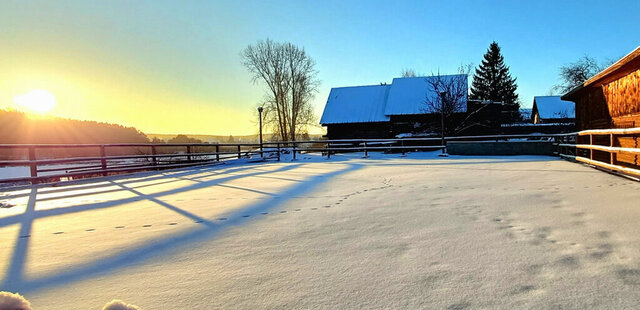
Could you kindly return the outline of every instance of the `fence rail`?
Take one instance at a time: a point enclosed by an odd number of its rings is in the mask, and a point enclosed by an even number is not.
[[[148,170],[157,170],[220,163],[222,161],[258,155],[262,158],[280,160],[280,143],[266,143],[210,144],[201,143],[189,144],[141,144],[119,143],[117,144],[0,144],[0,151],[15,150],[26,150],[26,159],[0,161],[0,167],[29,166],[30,177],[18,177],[0,178],[0,183],[12,183],[29,182],[33,184],[53,180],[55,181],[66,178],[99,176]],[[98,152],[101,156],[85,156],[53,158],[38,158],[38,151],[47,151],[53,149],[82,149],[84,153],[91,152]],[[127,148],[131,151],[135,151],[144,154],[107,155],[111,149],[120,149]],[[196,148],[204,148],[215,149],[215,152],[207,151],[196,152]],[[272,149],[263,150],[264,146]],[[178,152],[176,149],[184,149]]]
[[[639,142],[640,138],[640,128],[625,128],[621,129],[601,129],[580,131],[575,134],[573,142],[562,141],[559,143],[560,157],[574,161],[581,162],[606,171],[631,176],[637,179],[640,175],[640,162],[639,158],[640,152]]]
[[[128,143],[108,144],[0,144],[0,151],[20,149],[26,150],[26,159],[17,159],[0,161],[0,167],[29,166],[30,177],[0,178],[0,183],[30,182],[35,183],[54,181],[66,178],[78,178],[99,176],[148,170],[155,170],[214,164],[233,159],[245,158],[259,155],[260,158],[280,160],[281,154],[285,152],[291,154],[294,160],[299,153],[317,152],[330,158],[333,154],[343,152],[362,152],[364,157],[368,157],[370,151],[398,152],[404,155],[409,151],[441,150],[446,153],[446,142],[451,141],[506,141],[512,139],[538,140],[543,139],[563,142],[568,148],[567,137],[578,133],[570,134],[467,136],[445,137],[443,146],[441,137],[377,139],[358,139],[287,141],[258,143],[216,144],[199,143],[195,144],[132,144]],[[37,154],[52,149],[89,149],[99,153],[99,156],[70,156],[58,158],[46,158]],[[110,150],[121,148],[135,150],[139,154],[110,155]]]

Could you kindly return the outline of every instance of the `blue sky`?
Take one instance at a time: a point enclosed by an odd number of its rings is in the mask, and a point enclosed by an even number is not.
[[[495,40],[501,46],[505,61],[517,79],[523,107],[531,106],[533,95],[546,95],[558,79],[558,67],[587,54],[599,60],[616,60],[640,45],[640,2],[570,1],[206,1],[13,1],[0,2],[0,107],[8,106],[11,97],[30,88],[50,88],[57,95],[60,107],[56,115],[68,117],[109,121],[133,125],[146,132],[163,133],[250,134],[255,132],[254,109],[262,97],[262,86],[252,84],[249,75],[240,63],[240,51],[249,44],[267,38],[302,45],[316,61],[322,85],[314,101],[319,118],[331,87],[372,84],[389,82],[407,67],[426,74],[433,72],[454,73],[461,64],[479,64],[489,44]],[[161,114],[143,113],[155,107],[167,112]]]

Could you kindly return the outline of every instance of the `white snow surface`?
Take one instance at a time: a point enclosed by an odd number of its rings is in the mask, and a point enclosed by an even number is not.
[[[439,152],[411,153],[407,157],[370,153],[370,158],[363,159],[361,154],[335,155],[328,159],[304,154],[295,161],[232,164],[114,177],[66,186],[28,188],[0,192],[0,199],[16,206],[0,209],[0,290],[22,293],[36,309],[97,309],[114,298],[148,309],[393,309],[636,308],[640,299],[640,234],[636,233],[640,218],[640,183],[551,157],[531,156],[437,158]]]
[[[342,87],[331,89],[327,102],[319,124],[352,123],[381,122],[385,122],[389,121],[389,117],[384,114],[385,106],[389,89],[392,85],[372,85],[368,86]]]
[[[405,115],[434,113],[426,103],[427,98],[434,100],[438,95],[427,80],[438,78],[435,76],[394,78],[391,84],[331,88],[320,122],[322,125],[342,123],[354,123],[385,122],[389,121],[391,115]],[[454,79],[464,78],[465,85],[467,81],[467,75],[443,75],[439,78],[446,83]],[[466,112],[466,105],[463,105],[458,112]]]
[[[568,118],[575,118],[575,102],[561,100],[561,96],[534,96],[534,108],[537,108],[540,118],[545,119]]]
[[[437,79],[437,76],[394,78],[389,93],[385,109],[385,115],[405,115],[435,113],[426,103],[426,99],[435,100],[440,94],[436,93],[432,87],[426,80]],[[464,78],[465,85],[467,81],[467,75],[441,75],[439,78],[446,83],[454,79]],[[466,112],[466,104],[465,104],[456,112]]]

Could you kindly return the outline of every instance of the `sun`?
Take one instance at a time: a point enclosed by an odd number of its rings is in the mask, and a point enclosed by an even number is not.
[[[34,112],[41,113],[45,113],[51,111],[55,107],[57,102],[54,94],[47,90],[41,89],[35,89],[23,94],[17,95],[13,98],[14,103],[20,107],[24,107]]]

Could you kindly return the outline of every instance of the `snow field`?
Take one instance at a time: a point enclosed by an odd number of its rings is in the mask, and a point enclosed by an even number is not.
[[[0,270],[6,270],[1,289],[21,292],[36,309],[94,309],[115,298],[149,309],[284,308],[505,308],[634,308],[640,295],[640,238],[636,231],[640,219],[638,183],[550,157],[463,157],[437,158],[438,152],[411,154],[406,158],[375,153],[367,160],[355,154],[335,156],[330,160],[308,155],[299,160],[207,168],[190,169],[62,187],[38,188],[36,195],[28,190],[4,193],[16,207],[0,210]]]

